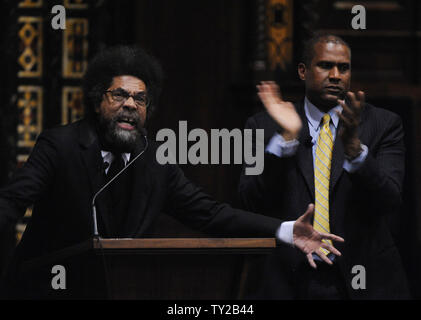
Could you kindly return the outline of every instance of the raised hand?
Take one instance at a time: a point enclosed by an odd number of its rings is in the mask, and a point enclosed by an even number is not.
[[[283,130],[282,135],[285,140],[289,141],[297,138],[302,127],[302,122],[292,103],[283,100],[278,86],[273,81],[264,81],[259,85],[257,85],[258,95],[270,116],[276,121]]]
[[[362,150],[361,147],[361,143],[359,138],[357,129],[360,122],[361,114],[363,107],[365,103],[365,96],[364,92],[360,91],[356,94],[348,91],[347,95],[349,103],[348,105],[344,100],[337,100],[343,109],[342,113],[338,113],[339,116],[343,123],[339,134],[342,140],[344,147],[344,152],[347,157],[352,159],[358,156]]]
[[[315,230],[312,225],[311,220],[314,213],[314,204],[309,204],[306,212],[295,221],[293,229],[293,237],[294,245],[303,252],[306,256],[310,266],[316,269],[317,267],[313,258],[313,253],[317,254],[322,260],[329,264],[333,263],[320,249],[320,247],[328,250],[332,253],[338,256],[342,255],[336,248],[329,244],[322,241],[322,240],[327,239],[334,241],[344,242],[344,239],[336,235],[325,233],[321,233]]]

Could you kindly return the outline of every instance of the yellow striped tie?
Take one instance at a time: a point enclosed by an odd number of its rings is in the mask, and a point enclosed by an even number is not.
[[[329,190],[332,154],[333,142],[332,134],[329,126],[330,122],[330,117],[328,113],[323,116],[323,123],[319,135],[317,145],[314,169],[315,175],[315,212],[313,225],[315,230],[325,233],[330,233],[329,216]],[[330,252],[326,249],[321,248],[319,249],[326,255]],[[332,244],[330,240],[323,240],[325,243]]]

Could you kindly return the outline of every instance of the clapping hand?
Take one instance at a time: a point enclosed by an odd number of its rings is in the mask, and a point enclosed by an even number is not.
[[[297,138],[302,128],[302,122],[292,103],[283,100],[278,86],[273,81],[265,81],[258,85],[257,84],[258,95],[270,116],[275,120],[282,129],[282,135],[286,141],[289,141]]]
[[[339,104],[343,107],[342,113],[338,113],[338,115],[342,121],[343,125],[340,130],[339,134],[342,140],[344,147],[344,151],[346,156],[351,159],[355,158],[359,155],[362,150],[361,147],[361,143],[359,139],[357,130],[360,123],[361,114],[363,107],[365,103],[365,96],[364,92],[360,91],[356,94],[349,92],[347,93],[348,101],[342,100],[338,100]]]

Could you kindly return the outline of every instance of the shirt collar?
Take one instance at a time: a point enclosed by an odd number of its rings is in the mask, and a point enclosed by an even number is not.
[[[309,123],[315,130],[317,130],[321,124],[321,121],[325,113],[321,111],[305,97],[304,102],[304,107],[306,116]],[[330,115],[332,122],[336,129],[338,126],[339,121],[339,117],[336,112],[337,111],[342,112],[342,106],[338,105],[328,111],[329,116]]]
[[[103,159],[103,161],[108,163],[111,164],[114,159],[114,155],[109,151],[107,151],[101,150],[101,155]],[[130,159],[130,153],[122,153],[122,156],[126,166]]]

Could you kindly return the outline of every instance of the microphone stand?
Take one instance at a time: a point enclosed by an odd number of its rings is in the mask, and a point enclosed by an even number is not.
[[[131,165],[145,152],[148,146],[148,141],[146,135],[144,135],[145,145],[144,149],[132,160],[128,162],[128,164],[121,170],[111,179],[98,191],[95,194],[92,200],[91,204],[93,217],[94,229],[94,238],[100,239],[99,235],[97,220],[97,214],[95,202],[97,197],[102,193],[104,189],[105,189],[119,176]]]

